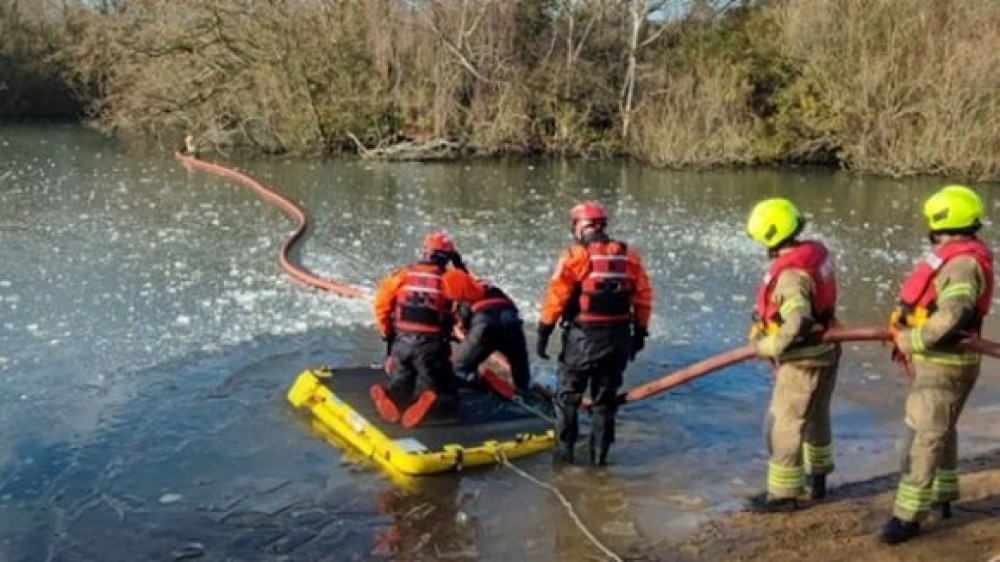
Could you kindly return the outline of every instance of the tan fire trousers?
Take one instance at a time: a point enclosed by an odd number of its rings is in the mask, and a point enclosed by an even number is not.
[[[836,382],[840,353],[838,349],[823,359],[802,360],[782,363],[778,368],[769,411],[769,427],[766,435],[770,451],[768,470],[768,496],[775,499],[796,497],[803,491],[805,474],[821,475],[830,473],[834,469],[830,415],[831,400]]]
[[[906,402],[906,423],[911,432],[912,439],[895,500],[894,515],[905,521],[919,521],[929,512],[932,502],[950,502],[959,499],[957,422],[980,371],[980,365],[943,365],[917,360],[914,364],[916,374]]]

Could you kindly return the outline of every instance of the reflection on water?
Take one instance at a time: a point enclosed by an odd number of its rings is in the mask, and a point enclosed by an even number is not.
[[[100,560],[121,558],[313,559],[392,557],[574,560],[595,555],[554,498],[502,468],[405,483],[390,480],[317,437],[284,402],[284,392],[300,369],[313,364],[366,365],[378,359],[382,347],[370,326],[368,305],[300,288],[278,270],[274,255],[290,223],[243,188],[177,166],[166,154],[125,154],[113,143],[75,127],[0,128],[0,246],[0,378],[6,395],[0,415],[0,560]],[[778,194],[792,197],[811,219],[808,233],[820,234],[836,252],[843,286],[840,315],[846,323],[882,322],[900,277],[923,250],[918,210],[936,180],[865,180],[846,174],[764,171],[697,173],[652,170],[618,162],[493,161],[450,164],[267,161],[240,162],[243,168],[307,207],[316,222],[302,258],[315,272],[369,286],[397,265],[414,258],[418,239],[432,226],[451,229],[473,270],[493,278],[520,302],[530,325],[537,319],[539,297],[559,251],[569,240],[567,209],[582,197],[598,198],[609,206],[613,232],[642,250],[657,291],[651,340],[627,376],[633,384],[742,342],[755,283],[765,267],[763,253],[743,235],[744,218],[757,199]],[[678,535],[761,487],[764,461],[759,430],[769,390],[768,370],[750,363],[623,410],[614,466],[604,470],[554,470],[545,454],[517,464],[564,491],[592,530],[617,551],[639,559],[663,555]],[[891,470],[904,388],[879,347],[848,346],[834,410],[839,482]],[[969,420],[998,396],[998,385],[985,376],[970,405]],[[990,432],[969,432],[962,444],[969,451],[988,445]],[[535,363],[536,374],[551,377],[554,364]],[[1000,190],[982,188],[991,209]]]

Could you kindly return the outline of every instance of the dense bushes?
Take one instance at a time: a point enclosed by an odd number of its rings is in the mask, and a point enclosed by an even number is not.
[[[449,138],[483,153],[514,152],[599,156],[625,154],[665,167],[799,163],[832,165],[890,174],[931,173],[997,178],[1000,172],[1000,10],[1000,3],[974,0],[777,0],[771,2],[636,0],[185,0],[110,0],[78,3],[37,0],[33,5],[48,5],[48,16],[31,22],[8,20],[0,38],[0,75],[55,77],[73,84],[98,125],[110,132],[178,138],[182,131],[192,131],[205,149],[243,146],[266,152],[335,152],[355,149],[352,135],[369,148],[406,139]],[[0,0],[0,16],[11,12],[14,0]]]
[[[55,22],[47,20],[43,4],[26,4],[22,6],[13,0],[0,0],[0,118],[78,118],[82,109],[66,80],[65,69],[59,62],[56,56],[62,43],[56,31],[58,27]]]

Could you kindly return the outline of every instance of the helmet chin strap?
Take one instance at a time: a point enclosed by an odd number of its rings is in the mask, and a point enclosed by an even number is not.
[[[975,237],[981,225],[977,224],[964,229],[935,231],[929,231],[927,234],[928,239],[931,244],[935,246],[941,243],[952,239],[967,238],[971,238]]]
[[[575,221],[572,226],[572,232],[575,240],[583,243],[600,239],[606,237],[604,230],[607,225],[588,221]]]
[[[794,236],[790,237],[790,238],[767,250],[769,259],[774,259],[778,257],[784,249],[790,248],[799,244],[798,239]]]

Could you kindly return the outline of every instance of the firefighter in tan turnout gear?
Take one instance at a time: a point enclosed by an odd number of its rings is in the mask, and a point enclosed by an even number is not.
[[[750,237],[766,246],[771,261],[769,269],[758,290],[751,339],[756,342],[758,355],[772,359],[776,366],[775,381],[769,410],[767,439],[770,452],[766,496],[752,499],[749,506],[752,511],[788,511],[796,509],[808,475],[812,499],[824,498],[826,491],[826,475],[833,470],[830,406],[841,351],[838,345],[818,342],[822,333],[833,325],[837,294],[834,260],[826,247],[818,242],[797,240],[806,222],[797,209],[788,199],[774,198],[759,202],[751,212],[747,227]]]
[[[979,334],[984,318],[989,313],[993,287],[993,266],[991,249],[975,235],[981,227],[983,204],[975,192],[964,186],[946,186],[926,200],[924,210],[933,249],[930,255],[920,262],[902,285],[899,303],[889,322],[894,333],[895,355],[903,357],[912,367],[914,376],[907,400],[905,421],[912,434],[907,463],[896,493],[893,516],[883,527],[881,537],[888,544],[903,542],[918,534],[920,522],[936,502],[945,518],[950,517],[950,503],[959,498],[956,424],[967,398],[979,375],[981,355],[957,349],[956,344],[964,334]]]

